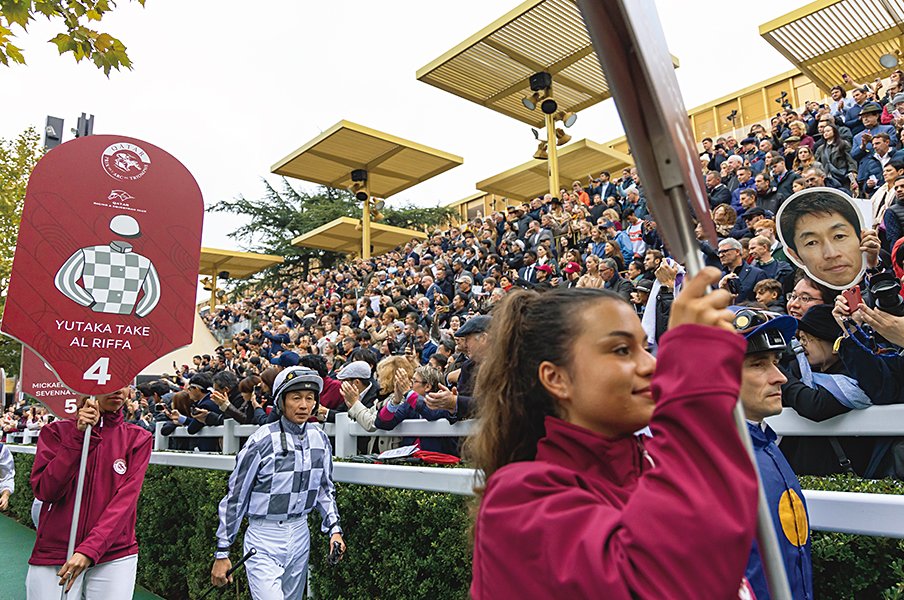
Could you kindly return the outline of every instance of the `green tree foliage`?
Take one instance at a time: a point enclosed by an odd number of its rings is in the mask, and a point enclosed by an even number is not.
[[[5,292],[8,287],[17,238],[28,180],[34,167],[43,154],[43,150],[38,132],[33,128],[29,128],[15,139],[8,140],[0,138],[0,291]],[[20,344],[4,336],[0,336],[0,367],[4,368],[8,374],[18,373],[19,367]],[[6,293],[0,293],[0,315],[5,305]]]
[[[381,223],[398,227],[423,230],[424,226],[450,226],[453,216],[457,214],[455,210],[445,206],[429,207],[417,207],[409,205],[394,209],[388,208],[383,211],[385,218]]]
[[[306,277],[312,259],[319,261],[321,266],[329,268],[342,258],[343,254],[291,245],[292,239],[340,217],[360,218],[361,209],[351,193],[336,188],[319,187],[312,193],[296,191],[285,178],[277,189],[264,179],[264,196],[258,199],[248,199],[241,195],[232,200],[219,202],[208,208],[209,211],[240,215],[248,220],[229,235],[247,250],[282,256],[285,262],[262,273],[261,283],[271,283],[287,277]],[[384,216],[383,223],[399,227],[421,230],[425,227],[448,224],[453,211],[444,207],[421,208],[408,205],[398,208],[385,207],[382,212]]]
[[[65,30],[48,41],[57,46],[60,55],[71,52],[77,63],[88,58],[109,77],[110,71],[124,67],[131,70],[132,64],[124,44],[118,39],[107,33],[97,31],[88,25],[94,22],[100,22],[105,15],[116,8],[115,0],[0,0],[0,63],[8,66],[12,63],[25,64],[25,59],[20,48],[14,45],[11,40],[15,35],[14,27],[18,27],[25,33],[29,24],[38,16],[42,16],[53,22],[60,22]],[[143,7],[146,0],[137,0]]]
[[[260,199],[248,199],[241,195],[232,200],[219,202],[208,208],[209,211],[234,214],[246,218],[246,223],[230,233],[229,237],[239,242],[243,248],[249,251],[278,255],[284,257],[284,263],[261,273],[263,283],[270,283],[282,278],[306,276],[312,259],[318,260],[322,266],[329,267],[343,255],[335,253],[292,245],[291,240],[334,219],[345,216],[354,216],[358,210],[353,196],[349,192],[323,187],[312,193],[298,192],[283,178],[279,190],[264,179],[265,194]]]

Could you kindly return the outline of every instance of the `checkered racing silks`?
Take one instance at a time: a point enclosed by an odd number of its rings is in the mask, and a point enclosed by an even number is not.
[[[322,518],[321,531],[330,534],[341,532],[332,476],[332,451],[328,438],[321,428],[313,424],[297,425],[282,417],[279,421],[260,427],[249,439],[237,456],[235,469],[230,477],[227,494],[219,504],[219,525],[217,530],[218,554],[226,553],[237,536],[243,517],[280,521],[302,517],[308,514],[316,507]],[[284,430],[287,443],[285,452],[280,438]]]
[[[115,241],[106,246],[96,246],[79,249],[67,260],[57,273],[54,282],[56,287],[70,299],[97,312],[112,314],[130,314],[134,309],[136,316],[143,317],[150,313],[160,300],[160,279],[150,259],[133,252],[131,244]],[[139,302],[138,297],[140,291],[144,293]]]

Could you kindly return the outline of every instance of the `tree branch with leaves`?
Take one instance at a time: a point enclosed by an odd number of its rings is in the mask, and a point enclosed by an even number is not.
[[[261,283],[272,283],[288,277],[306,277],[311,259],[317,259],[322,266],[329,267],[343,256],[338,253],[291,245],[291,240],[334,219],[345,216],[354,217],[358,211],[354,198],[350,193],[325,187],[319,188],[313,193],[299,192],[292,187],[287,180],[282,179],[278,190],[264,179],[264,195],[257,199],[248,199],[241,195],[231,200],[221,201],[208,208],[208,211],[238,215],[247,218],[246,223],[227,235],[248,251],[278,255],[284,257],[284,263],[261,272]]]
[[[241,195],[232,200],[216,202],[208,211],[232,214],[247,218],[246,223],[227,235],[248,251],[278,255],[284,257],[284,263],[262,271],[260,283],[271,284],[289,278],[302,278],[307,276],[311,260],[317,260],[322,268],[329,268],[346,255],[339,253],[292,245],[293,239],[340,217],[361,218],[361,207],[352,194],[345,190],[320,186],[312,193],[296,191],[284,177],[278,190],[264,179],[265,193],[260,199],[248,199]],[[383,208],[383,223],[399,227],[421,230],[426,226],[448,225],[455,211],[446,207],[417,207],[409,205],[398,208]]]
[[[39,133],[33,128],[29,128],[15,139],[8,140],[0,138],[0,315],[4,307],[14,255],[28,181],[33,169],[44,153]],[[18,373],[21,344],[5,336],[0,336],[0,367],[5,368],[8,374]]]
[[[60,22],[65,30],[48,41],[55,44],[60,54],[71,53],[77,62],[87,59],[91,61],[108,76],[112,69],[132,68],[132,62],[122,41],[110,34],[93,29],[89,24],[99,22],[117,7],[115,0],[0,0],[0,63],[8,66],[12,63],[25,64],[25,58],[20,48],[12,43],[16,27],[26,33],[30,23],[40,15],[52,22]],[[143,6],[146,0],[134,0]]]

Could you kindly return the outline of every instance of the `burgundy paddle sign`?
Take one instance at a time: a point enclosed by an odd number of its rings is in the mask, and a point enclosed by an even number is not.
[[[86,396],[108,393],[129,384],[142,369],[164,354],[191,343],[203,217],[203,201],[199,187],[189,171],[174,157],[148,142],[116,135],[95,135],[76,139],[51,150],[35,167],[28,185],[1,331],[30,347],[48,364],[67,387]]]
[[[56,417],[64,419],[76,418],[77,408],[78,394],[74,392],[59,382],[56,375],[43,360],[43,359],[28,348],[23,345],[20,375],[21,387],[22,392],[36,398]]]

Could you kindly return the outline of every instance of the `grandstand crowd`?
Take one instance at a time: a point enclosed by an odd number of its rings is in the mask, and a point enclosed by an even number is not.
[[[473,413],[476,374],[487,346],[493,308],[511,289],[604,288],[623,296],[641,318],[653,349],[665,331],[673,298],[681,291],[685,269],[669,258],[636,169],[626,168],[620,173],[596,172],[566,189],[432,232],[429,237],[368,260],[351,260],[275,286],[249,290],[203,317],[214,332],[231,336],[214,354],[199,356],[161,379],[140,385],[127,407],[127,420],[153,431],[158,420],[165,435],[184,424],[192,434],[230,418],[244,424],[264,424],[278,418],[270,396],[278,371],[297,364],[314,369],[324,380],[317,419],[329,422],[341,411],[368,430],[391,429],[406,419],[468,419]],[[701,139],[700,163],[719,240],[714,248],[697,228],[703,261],[724,271],[720,286],[734,294],[734,304],[790,315],[799,320],[798,338],[781,366],[788,380],[782,387],[783,404],[816,421],[871,405],[904,402],[900,353],[904,338],[904,311],[876,310],[870,279],[877,272],[891,273],[899,293],[904,264],[904,146],[904,73],[894,71],[886,84],[835,86],[829,98],[796,109],[787,104],[766,126],[754,125],[746,135]],[[790,263],[777,236],[775,214],[789,196],[800,189],[827,186],[872,203],[872,228],[880,240],[879,263],[860,283],[866,307],[846,315],[847,304],[839,292],[819,284]],[[901,475],[904,470],[904,448],[895,440],[868,438],[784,438],[780,445],[798,474],[824,474],[847,471],[864,476]],[[417,444],[428,461],[459,455],[457,440],[377,438],[358,447],[362,453],[375,453],[397,445]],[[20,402],[7,408],[2,421],[3,434],[38,428],[49,419],[43,409]],[[216,438],[171,439],[171,447],[217,451]]]

